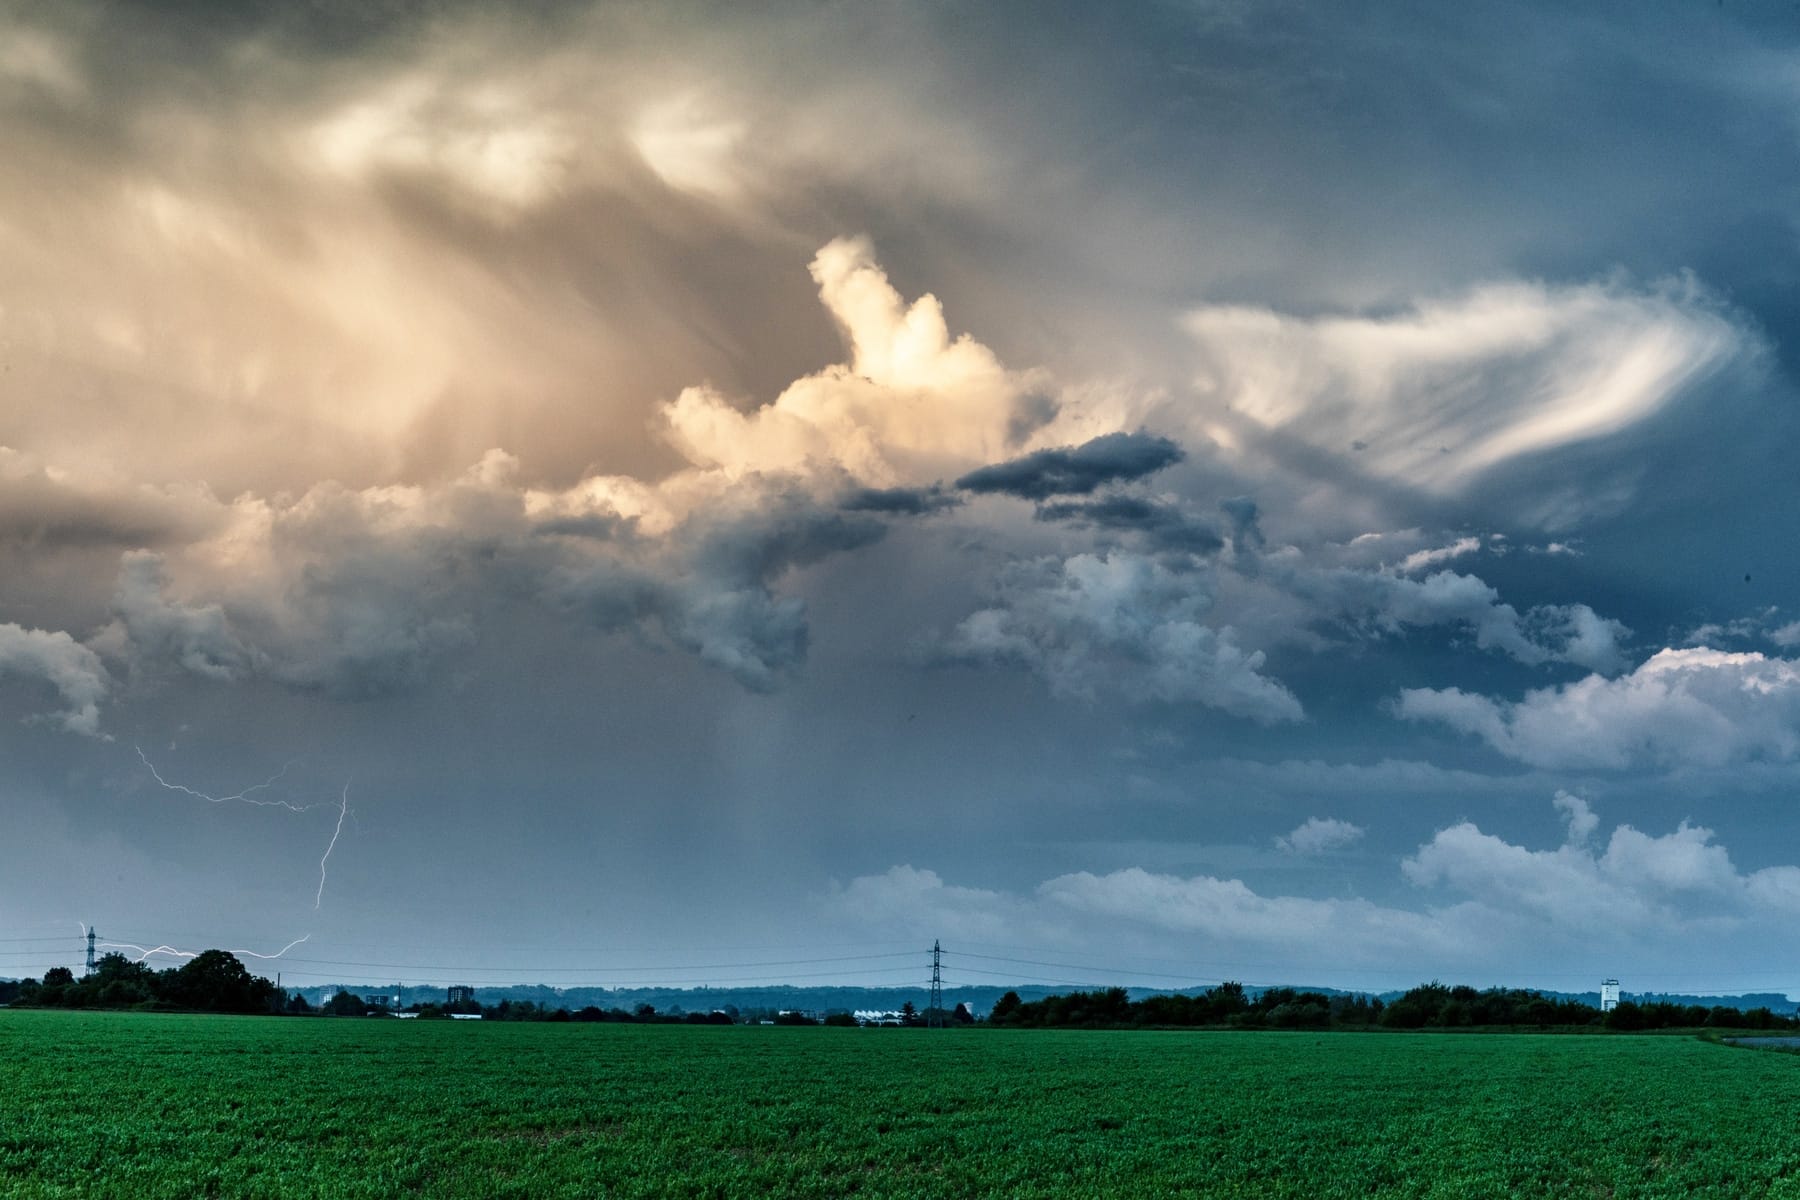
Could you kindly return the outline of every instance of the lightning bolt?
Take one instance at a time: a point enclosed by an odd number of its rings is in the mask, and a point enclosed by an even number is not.
[[[308,804],[296,804],[285,800],[260,797],[254,794],[270,788],[283,777],[294,764],[290,761],[267,780],[229,795],[214,795],[165,779],[139,746],[134,745],[134,750],[155,781],[165,789],[178,792],[215,804],[238,802],[260,807],[278,807],[294,813],[302,813],[330,805],[328,801]],[[349,782],[345,783],[338,805],[339,812],[333,832],[320,861],[320,878],[315,897],[315,912],[320,909],[327,876],[328,861],[341,835],[343,825],[348,813]],[[179,953],[161,946],[156,952]],[[254,957],[271,957],[247,952]]]
[[[263,807],[279,807],[294,812],[305,812],[324,804],[296,805],[285,800],[260,798],[252,794],[268,789],[281,779],[294,764],[290,762],[286,764],[274,775],[265,781],[232,794],[215,796],[177,783],[171,783],[161,775],[139,746],[134,746],[134,750],[157,783],[167,790],[175,791],[216,804],[238,802]]]
[[[138,956],[134,961],[142,963],[152,956],[157,955],[191,960],[203,952],[184,950],[166,945],[160,945],[148,948],[137,944],[103,941],[96,944],[101,947],[138,952]],[[268,960],[279,959],[295,947],[309,940],[310,933],[292,941],[276,952],[268,953],[239,949],[231,949],[226,952],[236,956]]]
[[[319,909],[322,902],[322,897],[326,882],[326,871],[327,863],[340,835],[345,818],[348,812],[347,802],[349,783],[345,783],[340,799],[340,809],[334,832],[320,860],[320,877],[318,889],[315,899],[315,912]]]

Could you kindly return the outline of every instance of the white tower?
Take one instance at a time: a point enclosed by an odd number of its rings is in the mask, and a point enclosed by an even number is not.
[[[1600,1009],[1602,1013],[1610,1012],[1618,1006],[1620,999],[1620,985],[1618,979],[1610,978],[1602,981],[1600,996]]]

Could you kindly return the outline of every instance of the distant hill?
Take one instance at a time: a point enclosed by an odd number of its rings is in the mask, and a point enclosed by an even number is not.
[[[631,1010],[648,1003],[660,1012],[707,1012],[728,1007],[744,1011],[756,1009],[787,1009],[815,1012],[898,1009],[906,1001],[924,1009],[928,995],[926,987],[889,987],[619,988],[577,987],[560,989],[536,985],[476,986],[475,999],[482,1004],[528,1001],[543,1007],[577,1009],[588,1006]],[[1800,1004],[1781,993],[1755,993],[1720,996],[1625,992],[1622,997],[1638,1003],[1663,1002],[1706,1007],[1724,1006],[1746,1011],[1763,1006],[1780,1015],[1800,1013]],[[1078,990],[1104,990],[1099,984],[1084,988],[1042,985],[946,987],[943,992],[946,1009],[966,1002],[978,1016],[985,1016],[1004,992],[1015,991],[1026,1002]],[[344,983],[343,988],[361,995],[401,995],[400,1005],[444,1002],[447,990],[440,987],[376,987]],[[1372,993],[1312,985],[1283,985],[1327,995],[1378,995],[1385,1003],[1401,997],[1403,990]],[[1529,988],[1553,999],[1574,999],[1598,1008],[1599,992],[1563,992]],[[1132,1000],[1172,993],[1178,989],[1128,988]],[[337,991],[340,985],[305,989],[309,1000]],[[1252,999],[1269,988],[1245,988]],[[1207,989],[1179,989],[1184,994],[1198,995]]]
[[[576,987],[558,989],[535,985],[475,986],[474,999],[482,1005],[527,1001],[543,1007],[577,1009],[588,1006],[631,1011],[646,1003],[661,1012],[705,1012],[732,1007],[742,1012],[762,1009],[816,1012],[898,1009],[908,1001],[921,1010],[927,1005],[928,991],[925,987],[880,987],[622,988]],[[376,986],[350,983],[302,989],[309,1001],[315,1002],[341,989],[363,996],[399,996],[402,1007],[418,1003],[444,1003],[448,995],[444,987]],[[972,1011],[984,1017],[1007,990],[1016,990],[1024,1000],[1038,999],[1070,989],[1039,986],[1011,987],[946,987],[942,992],[947,1010],[968,1002]]]
[[[923,1010],[928,996],[926,987],[773,987],[657,988],[553,987],[522,985],[475,986],[475,999],[483,1005],[527,1001],[543,1007],[575,1010],[588,1006],[631,1011],[646,1003],[660,1012],[707,1012],[728,1007],[739,1010],[786,1009],[815,1012],[898,1009],[908,1001]],[[1753,993],[1717,996],[1653,992],[1624,992],[1623,997],[1638,1003],[1661,1002],[1707,1007],[1724,1006],[1747,1011],[1761,1007],[1785,1016],[1800,1012],[1800,1004],[1781,993]],[[1005,991],[1015,991],[1026,1002],[1078,990],[1104,990],[1103,983],[1081,988],[1025,984],[1013,986],[945,987],[943,995],[947,1009],[966,1002],[977,1015],[985,1017]],[[362,996],[400,996],[400,1006],[446,1001],[445,987],[344,983],[299,989],[312,1003],[343,989]],[[1376,995],[1386,1003],[1401,997],[1402,990],[1373,993],[1311,985],[1283,985],[1327,995]],[[1597,1008],[1600,993],[1531,989],[1553,999],[1573,999]],[[1177,989],[1127,988],[1132,1000],[1174,993]],[[1248,987],[1246,991],[1253,999],[1268,988]],[[1178,989],[1183,994],[1198,995],[1206,988]]]

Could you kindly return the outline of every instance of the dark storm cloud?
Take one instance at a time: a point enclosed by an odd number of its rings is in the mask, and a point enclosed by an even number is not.
[[[217,519],[211,500],[197,489],[153,487],[119,480],[79,483],[54,476],[39,465],[0,444],[0,547],[25,548],[50,553],[65,549],[101,548],[130,549],[191,539],[208,531]]]
[[[1062,501],[1039,504],[1035,515],[1039,520],[1068,523],[1111,532],[1141,534],[1155,548],[1201,555],[1214,553],[1223,546],[1224,540],[1213,526],[1190,518],[1174,505],[1126,495],[1112,495],[1089,501]]]
[[[605,559],[589,567],[559,568],[562,600],[599,628],[647,634],[653,631],[755,691],[773,691],[805,661],[809,639],[804,600],[777,594],[773,587],[788,571],[872,544],[884,535],[887,526],[870,516],[850,516],[822,507],[798,492],[764,498],[738,512],[695,517],[672,534],[666,552],[644,564]]]
[[[327,484],[275,510],[258,553],[268,566],[255,576],[214,578],[215,601],[177,597],[164,557],[145,550],[124,555],[113,603],[114,623],[94,639],[101,651],[152,673],[166,667],[223,683],[253,678],[354,700],[417,691],[500,623],[543,620],[547,610],[573,613],[595,628],[679,647],[757,691],[772,690],[804,661],[808,642],[805,602],[775,590],[790,572],[877,542],[888,526],[873,513],[845,513],[799,489],[755,485],[729,490],[658,537],[644,537],[622,517],[528,521],[522,496],[506,486],[504,458],[489,459],[481,473],[437,490],[354,492]],[[188,566],[187,587],[208,574],[204,562]]]
[[[570,537],[600,540],[610,540],[630,532],[633,523],[627,519],[615,516],[589,515],[561,517],[539,522],[533,526],[533,531],[540,535],[556,537]]]
[[[880,539],[886,531],[885,524],[866,516],[847,515],[824,508],[800,492],[767,498],[756,509],[723,516],[699,515],[681,540],[691,539],[693,561],[703,569],[723,579],[769,584],[791,568],[813,564],[833,554],[864,547]]]
[[[1062,495],[1087,495],[1108,484],[1142,479],[1183,460],[1182,448],[1168,438],[1142,431],[1133,433],[1120,432],[1102,435],[1078,446],[1043,449],[1010,461],[977,469],[956,480],[956,487],[979,494],[1005,494],[1032,500],[1043,500]]]
[[[843,511],[900,516],[921,516],[944,511],[958,506],[963,502],[936,485],[923,488],[894,487],[890,488],[862,488],[849,493],[838,505]]]
[[[1230,518],[1232,543],[1241,555],[1263,548],[1266,543],[1258,522],[1260,509],[1252,498],[1245,496],[1227,498],[1220,502],[1219,508]]]

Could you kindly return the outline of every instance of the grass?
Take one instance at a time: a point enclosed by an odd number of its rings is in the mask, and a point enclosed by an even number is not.
[[[949,1030],[941,1031],[305,1020],[114,1013],[0,1011],[0,1195],[13,1196],[871,1196],[1627,1197],[1800,1196],[1800,1143],[1790,1128],[1800,1093],[1800,1061],[1682,1038]]]

